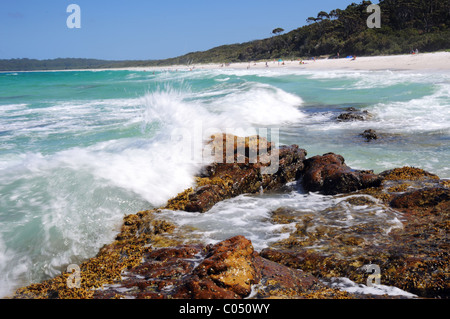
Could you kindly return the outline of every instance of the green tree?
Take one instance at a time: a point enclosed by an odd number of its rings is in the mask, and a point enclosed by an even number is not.
[[[330,16],[327,12],[323,11],[320,11],[317,16],[317,20],[320,20],[321,21],[325,19],[329,19],[330,17]]]
[[[272,32],[272,34],[278,35],[284,32],[285,30],[282,28],[275,28]]]

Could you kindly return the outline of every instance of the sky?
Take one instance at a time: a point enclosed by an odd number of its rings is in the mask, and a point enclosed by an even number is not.
[[[360,3],[358,0],[196,0],[7,0],[0,0],[0,59],[22,58],[39,59],[70,58],[90,58],[110,60],[145,60],[171,58],[195,51],[203,51],[220,45],[238,43],[271,37],[272,30],[279,27],[288,32],[306,24],[306,19],[322,11],[328,12],[337,8],[344,9],[353,2]],[[80,28],[68,28],[67,20],[75,11],[66,11],[71,3],[79,6]],[[68,19],[73,22],[78,20]]]

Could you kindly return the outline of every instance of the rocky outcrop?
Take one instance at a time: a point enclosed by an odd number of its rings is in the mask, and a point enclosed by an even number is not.
[[[320,192],[327,195],[333,195],[341,193],[347,193],[367,188],[380,186],[382,179],[380,176],[373,174],[373,171],[362,171],[354,170],[347,166],[343,157],[333,153],[328,153],[321,156],[315,156],[304,161],[303,182],[304,190],[315,192]]]
[[[448,205],[450,202],[450,189],[447,189],[439,187],[428,187],[420,189],[411,191],[400,194],[394,197],[390,204],[391,207],[399,209],[413,209],[415,210],[423,208],[437,208],[439,205],[444,204]]]
[[[367,276],[363,265],[376,264],[381,268],[381,284],[395,286],[423,297],[435,297],[450,298],[450,288],[448,280],[450,243],[449,238],[449,181],[440,180],[438,176],[419,169],[408,167],[390,170],[377,175],[370,171],[356,171],[347,166],[342,156],[331,153],[306,159],[306,152],[295,145],[276,148],[265,139],[254,137],[239,141],[233,138],[234,144],[231,154],[222,151],[218,154],[225,161],[209,165],[197,179],[196,185],[171,200],[163,207],[126,216],[120,231],[113,242],[101,248],[96,256],[87,260],[80,265],[81,284],[80,288],[68,288],[69,273],[65,273],[43,282],[18,289],[12,298],[44,298],[48,299],[79,298],[108,299],[112,298],[193,299],[225,298],[229,299],[254,298],[362,298],[327,286],[317,278],[346,277],[358,283],[365,283]],[[318,191],[339,198],[351,195],[343,201],[346,205],[363,206],[378,205],[377,210],[384,210],[397,214],[402,226],[387,232],[382,226],[364,223],[350,227],[339,227],[316,224],[311,228],[314,216],[281,207],[272,213],[272,223],[296,225],[294,231],[286,226],[289,237],[258,253],[247,238],[239,235],[213,245],[206,245],[192,237],[193,233],[158,217],[163,209],[205,212],[219,201],[242,194],[277,189],[294,180],[300,180],[307,191]],[[250,156],[262,147],[268,152],[253,162]],[[220,145],[229,140],[223,135],[214,140]],[[263,170],[276,163],[277,171]],[[234,162],[228,164],[226,155],[233,157]],[[239,148],[245,150],[244,157],[240,158]]]
[[[369,130],[365,130],[362,134],[359,134],[368,142],[372,141],[373,140],[377,140],[379,137],[376,131],[372,129],[367,129]]]
[[[169,201],[165,208],[193,212],[205,212],[220,201],[246,193],[256,193],[279,188],[288,182],[299,178],[304,167],[303,163],[307,154],[305,150],[301,149],[296,145],[288,146],[283,146],[278,149],[274,149],[270,142],[262,138],[251,137],[244,140],[240,144],[234,135],[222,135],[214,136],[213,143],[220,144],[220,151],[219,158],[224,162],[220,163],[216,162],[208,166],[203,170],[203,174],[197,178],[197,182],[195,187],[187,190]],[[227,154],[226,149],[227,140],[235,141],[233,150]],[[264,156],[259,156],[252,161],[252,154],[260,154]],[[268,148],[261,152],[261,144]],[[246,153],[239,153],[240,146]]]
[[[337,117],[337,121],[339,122],[360,121],[364,121],[369,119],[373,117],[373,115],[371,114],[366,110],[361,111],[355,108],[351,107],[346,109],[346,112],[342,113]]]

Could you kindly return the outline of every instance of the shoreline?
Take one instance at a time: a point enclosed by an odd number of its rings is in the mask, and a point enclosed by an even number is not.
[[[329,59],[303,60],[289,60],[281,62],[274,60],[269,62],[261,61],[250,62],[232,63],[228,66],[216,64],[199,64],[192,67],[195,70],[229,69],[252,70],[270,69],[281,70],[285,69],[292,70],[316,70],[327,71],[332,70],[355,71],[380,71],[384,70],[399,71],[425,71],[434,72],[439,71],[450,72],[450,52],[437,52],[435,53],[429,53],[401,55],[379,56],[370,56],[358,57],[354,60],[349,58]],[[171,71],[187,69],[190,67],[177,65],[179,66],[156,67],[146,68],[131,68],[130,70],[154,71],[163,69]]]
[[[228,66],[224,63],[195,64],[191,65],[178,65],[162,66],[140,67],[114,68],[82,69],[58,70],[9,71],[0,71],[0,73],[33,72],[59,72],[82,71],[149,71],[182,71],[205,70],[225,70],[229,69],[248,70],[260,69],[277,70],[287,69],[290,70],[320,70],[324,71],[331,70],[358,71],[380,71],[384,70],[399,71],[409,71],[450,72],[450,52],[435,52],[433,53],[427,53],[396,55],[382,56],[368,56],[356,57],[355,61],[350,58],[305,60],[287,60],[281,62],[277,60],[267,61],[259,61],[231,63]]]

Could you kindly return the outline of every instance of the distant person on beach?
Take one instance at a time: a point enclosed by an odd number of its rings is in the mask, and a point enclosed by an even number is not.
[[[356,60],[356,55],[354,55],[352,59],[352,60]]]

